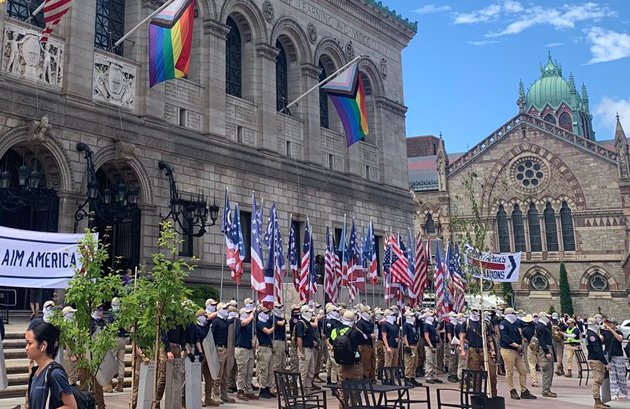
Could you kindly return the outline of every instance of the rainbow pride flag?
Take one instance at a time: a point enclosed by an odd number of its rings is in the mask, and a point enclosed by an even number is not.
[[[342,123],[346,137],[348,146],[365,139],[368,134],[368,121],[365,103],[365,96],[363,87],[358,68],[358,63],[354,63],[349,67],[333,79],[324,85],[322,89],[326,91],[337,111]]]
[[[194,0],[176,0],[154,17],[149,25],[149,57],[150,87],[170,79],[187,77],[189,68],[192,45],[194,13]]]

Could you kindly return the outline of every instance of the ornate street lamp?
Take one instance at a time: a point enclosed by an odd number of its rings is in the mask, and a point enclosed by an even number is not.
[[[214,199],[212,204],[208,207],[206,197],[202,195],[198,195],[188,194],[186,198],[181,197],[177,189],[172,167],[167,162],[159,161],[159,169],[164,171],[165,175],[169,178],[170,194],[170,200],[169,213],[164,217],[162,217],[162,221],[172,218],[175,230],[181,234],[196,237],[200,237],[204,235],[206,231],[206,227],[215,225],[218,218],[219,208]],[[207,224],[208,215],[210,216],[211,224]]]
[[[39,187],[42,180],[42,174],[35,168],[31,169],[23,163],[22,165],[14,169],[17,178],[17,184],[12,183],[13,179],[11,170],[5,169],[0,171],[0,209],[6,211],[13,212],[24,206],[48,206],[54,196],[54,192],[50,189]]]
[[[84,219],[89,217],[90,212],[93,212],[106,223],[111,224],[116,224],[126,220],[132,219],[137,213],[137,208],[138,190],[135,188],[129,188],[122,180],[110,188],[100,186],[96,177],[96,172],[92,157],[93,153],[87,144],[79,142],[76,146],[77,151],[84,153],[87,164],[87,189],[86,200],[80,205],[75,213],[75,221],[74,230],[76,231],[79,223]]]

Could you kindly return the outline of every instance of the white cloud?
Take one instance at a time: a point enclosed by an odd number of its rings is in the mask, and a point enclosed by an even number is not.
[[[591,44],[590,49],[592,56],[588,63],[591,64],[613,61],[628,57],[630,56],[630,35],[626,33],[621,33],[604,29],[600,27],[593,27],[586,31],[588,42]]]
[[[605,17],[616,15],[606,6],[591,2],[580,4],[567,4],[557,7],[547,7],[539,5],[524,7],[519,1],[511,0],[500,0],[487,7],[467,13],[457,13],[454,20],[454,24],[474,24],[498,21],[505,21],[510,22],[501,30],[486,34],[487,37],[495,37],[518,34],[534,26],[545,25],[558,29],[573,29],[577,23],[585,21],[598,21]]]
[[[479,41],[469,41],[469,45],[470,44],[474,46],[482,46],[490,44],[495,44],[499,43],[499,41],[493,40],[481,40]]]
[[[415,13],[422,14],[430,14],[446,12],[451,10],[451,7],[447,5],[440,6],[432,4],[429,4],[414,10]]]
[[[600,138],[605,139],[612,139],[614,136],[614,132],[616,125],[616,115],[619,114],[622,125],[628,137],[630,129],[630,100],[622,99],[616,100],[605,95],[595,108],[595,113],[597,116],[599,121],[612,133],[608,135],[599,135]]]
[[[566,43],[560,42],[553,42],[545,45],[546,48],[550,48],[563,46]]]

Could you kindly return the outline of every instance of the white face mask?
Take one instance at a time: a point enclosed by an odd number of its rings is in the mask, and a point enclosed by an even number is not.
[[[406,317],[406,322],[410,324],[414,324],[415,322],[415,317],[408,317],[410,316]]]
[[[240,318],[241,320],[245,320],[245,319],[249,318],[250,314],[246,312],[241,314],[240,313]]]
[[[342,324],[347,326],[352,327],[354,325],[354,321],[348,321],[344,319],[342,319]]]
[[[427,317],[425,321],[427,324],[432,325],[434,322],[435,318],[430,316],[428,317]]]
[[[219,318],[224,319],[226,319],[228,316],[228,311],[224,309],[220,309],[217,314]]]
[[[545,317],[539,317],[538,321],[544,325],[547,325],[549,323],[549,319]]]
[[[246,310],[251,311],[253,311],[254,307],[254,304],[250,303],[245,305]]]
[[[238,315],[238,313],[236,312],[230,312],[228,315],[228,319],[235,319]]]
[[[371,321],[371,317],[369,313],[361,313],[361,318],[366,321],[369,322]]]
[[[535,317],[534,319],[533,317],[533,322],[537,324],[539,321],[539,317]]]
[[[587,325],[588,329],[594,331],[594,332],[598,332],[600,328],[600,326],[598,325]]]
[[[206,312],[211,313],[212,313],[216,311],[216,306],[212,305],[208,305],[207,307],[206,305]]]
[[[389,315],[387,316],[386,317],[386,321],[391,324],[395,324],[394,323],[396,319],[397,318],[393,315]]]
[[[329,313],[329,318],[335,320],[339,321],[340,320],[340,316],[338,312],[336,311],[331,311],[333,312]]]
[[[268,321],[269,317],[270,316],[266,313],[262,312],[260,314],[259,312],[258,319],[259,321],[265,323]]]
[[[310,321],[312,318],[312,313],[310,312],[306,312],[301,314],[304,319],[308,321]]]
[[[103,313],[102,311],[97,311],[93,312],[92,315],[91,315],[93,319],[98,320],[102,319]]]
[[[508,322],[512,323],[516,322],[517,317],[516,316],[515,314],[507,314],[506,313],[505,318]]]
[[[273,311],[274,315],[278,317],[282,317],[283,315],[283,313],[281,309],[276,307],[275,307]]]
[[[473,312],[470,317],[470,320],[475,322],[479,321],[480,317],[478,312]]]
[[[602,318],[597,318],[596,321],[597,319],[597,324],[600,325],[601,325],[603,321]]]
[[[120,305],[118,304],[112,304],[112,311],[114,311],[115,312],[120,310]]]
[[[74,321],[74,313],[68,313],[64,315],[64,319],[67,321],[71,322]]]
[[[205,326],[207,322],[207,318],[205,316],[201,316],[197,318],[197,323],[202,326]]]

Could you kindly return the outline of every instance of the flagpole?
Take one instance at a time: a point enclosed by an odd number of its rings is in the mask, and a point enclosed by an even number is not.
[[[119,40],[115,42],[113,47],[117,47],[128,37],[145,23],[171,4],[175,0],[167,0],[165,3],[144,19],[131,29],[125,34]],[[44,2],[43,4],[39,7],[43,7]]]
[[[36,15],[44,9],[45,5],[45,1],[41,1],[43,2],[32,12],[33,17],[34,16]]]
[[[341,239],[343,240],[343,243],[340,243],[342,246],[341,271],[342,275],[342,283],[343,285],[343,281],[344,271],[343,266],[345,258],[345,243],[346,239],[344,234],[346,229],[346,215],[344,212],[342,235]],[[341,300],[343,300],[343,295],[342,293],[340,299]],[[341,290],[343,294],[343,286],[342,284],[341,289]],[[349,301],[349,291],[348,293],[348,303]],[[347,269],[346,272],[347,274]]]
[[[341,72],[356,62],[363,58],[367,57],[368,55],[360,54],[349,62],[336,71],[328,77],[314,86],[298,97],[293,101],[284,107],[283,111],[287,110],[294,105],[295,105],[302,99],[313,91],[324,85],[329,82],[333,79],[337,77]]]
[[[286,273],[286,275],[291,277],[290,278],[292,283],[294,282],[294,277],[292,277],[290,254],[288,254],[286,268],[285,267]],[[290,234],[292,226],[292,213],[289,213],[288,226],[288,230],[289,230],[287,238],[288,250],[290,247]],[[283,305],[286,300],[286,294],[287,290],[283,280],[282,290],[283,292],[283,301],[282,299]]]

